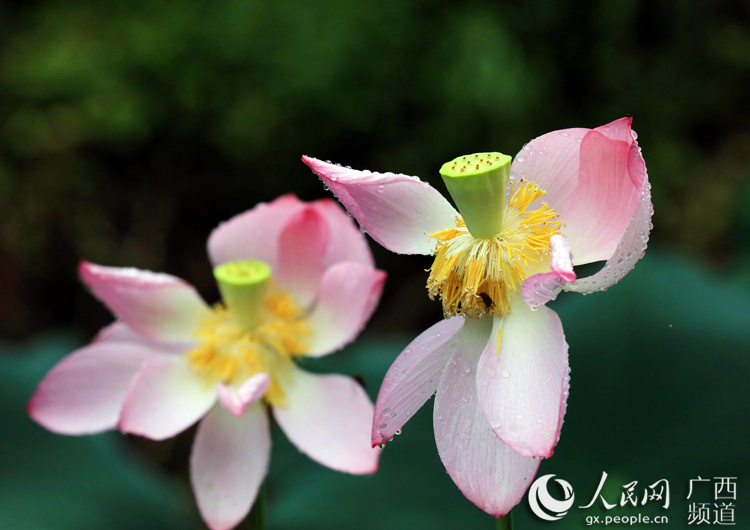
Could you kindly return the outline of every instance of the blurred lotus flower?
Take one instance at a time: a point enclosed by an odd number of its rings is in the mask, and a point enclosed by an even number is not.
[[[328,199],[308,204],[288,195],[237,216],[215,229],[208,240],[208,251],[225,305],[207,306],[192,286],[173,276],[128,268],[110,268],[83,262],[79,268],[82,280],[119,320],[102,330],[91,344],[68,355],[47,374],[29,403],[29,414],[41,425],[57,433],[77,435],[96,433],[112,428],[158,440],[174,436],[200,420],[191,457],[191,479],[201,514],[212,530],[232,528],[247,515],[266,473],[271,449],[267,406],[289,439],[310,458],[333,469],[361,475],[375,472],[380,451],[371,447],[368,435],[373,415],[372,403],[356,380],[339,375],[316,375],[297,368],[293,360],[299,356],[318,357],[329,354],[353,340],[375,309],[386,274],[373,268],[373,259],[363,236],[338,205]]]
[[[567,129],[548,133],[528,143],[514,159],[499,153],[481,153],[458,158],[444,165],[440,172],[462,215],[435,189],[415,177],[359,171],[303,156],[304,160],[375,240],[396,253],[435,255],[427,285],[429,296],[441,298],[446,319],[426,330],[401,353],[387,373],[377,398],[372,434],[372,444],[385,444],[435,392],[434,427],[439,454],[452,479],[472,502],[493,516],[503,516],[522,498],[540,464],[540,457],[550,457],[560,435],[569,387],[568,349],[558,315],[543,305],[564,289],[585,294],[606,289],[624,277],[645,252],[653,212],[645,165],[628,117],[595,129]],[[578,280],[572,266],[606,260],[604,267],[592,276]]]

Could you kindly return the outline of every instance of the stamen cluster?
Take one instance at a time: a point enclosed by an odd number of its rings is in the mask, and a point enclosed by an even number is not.
[[[218,303],[201,322],[200,328],[194,334],[199,344],[191,351],[186,354],[194,369],[206,378],[208,384],[239,385],[253,375],[264,372],[269,374],[271,381],[264,400],[275,406],[283,406],[285,397],[279,380],[286,376],[295,356],[300,356],[306,352],[311,329],[303,317],[303,312],[285,292],[270,284],[263,300],[263,310],[260,324],[251,331],[244,330],[237,322],[229,309]]]
[[[503,315],[509,311],[511,296],[519,290],[524,279],[532,273],[534,267],[549,255],[549,242],[552,235],[558,234],[562,225],[556,211],[543,202],[538,209],[526,211],[531,204],[546,193],[535,184],[521,179],[518,183],[511,183],[510,198],[503,217],[502,230],[491,238],[475,239],[469,232],[462,218],[457,217],[456,227],[443,230],[429,235],[437,240],[434,262],[430,270],[427,286],[430,298],[441,297],[445,318],[457,315],[478,318],[486,314]]]

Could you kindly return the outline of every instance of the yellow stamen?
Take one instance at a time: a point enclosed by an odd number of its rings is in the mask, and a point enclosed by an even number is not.
[[[294,358],[306,352],[311,331],[310,327],[302,317],[302,311],[285,292],[270,284],[265,296],[259,324],[251,331],[247,331],[235,319],[230,310],[218,303],[202,320],[200,326],[194,335],[199,345],[186,354],[195,371],[205,378],[208,385],[220,384],[239,385],[253,375],[264,372],[269,374],[271,381],[264,400],[275,406],[284,406],[285,398],[281,382],[287,377]]]
[[[504,315],[508,313],[511,296],[519,290],[523,280],[531,274],[532,268],[549,254],[549,241],[551,236],[559,233],[562,225],[556,211],[543,202],[539,208],[531,211],[526,210],[534,201],[546,194],[535,183],[522,180],[511,185],[510,198],[503,217],[502,231],[494,236],[486,239],[474,239],[466,228],[464,221],[458,216],[455,228],[449,228],[429,235],[437,240],[435,260],[431,268],[427,286],[430,298],[441,297],[446,318],[460,314],[477,319],[485,314]]]

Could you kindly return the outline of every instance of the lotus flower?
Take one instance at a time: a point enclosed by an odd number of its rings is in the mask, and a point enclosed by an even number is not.
[[[371,447],[369,435],[373,412],[372,403],[356,380],[340,375],[317,375],[298,369],[293,360],[302,356],[320,357],[343,347],[357,335],[377,305],[385,275],[375,267],[364,237],[340,207],[329,199],[306,204],[290,194],[237,216],[215,229],[208,240],[208,250],[225,304],[209,307],[192,286],[174,276],[129,268],[111,268],[83,262],[79,268],[82,280],[118,319],[102,330],[91,344],[68,355],[47,374],[29,403],[29,415],[47,429],[61,434],[82,435],[115,429],[157,440],[172,437],[200,420],[191,455],[191,480],[201,514],[211,529],[231,529],[247,515],[266,473],[271,448],[267,408],[290,440],[310,458],[332,469],[355,474],[374,473],[380,452]]]
[[[440,171],[462,215],[435,189],[413,176],[354,170],[304,156],[303,161],[317,174],[375,241],[397,253],[435,255],[427,285],[429,297],[441,299],[446,319],[424,331],[400,354],[386,374],[377,399],[372,432],[372,444],[385,444],[434,393],[434,429],[439,455],[447,471],[466,497],[488,513],[501,518],[521,499],[537,471],[541,458],[551,456],[560,434],[569,387],[568,349],[558,315],[544,305],[562,290],[586,293],[603,290],[621,280],[645,252],[653,211],[645,165],[628,117],[594,129],[575,128],[551,132],[529,142],[514,159],[499,153],[478,153],[458,158],[444,165]],[[600,272],[578,280],[572,266],[606,260]]]

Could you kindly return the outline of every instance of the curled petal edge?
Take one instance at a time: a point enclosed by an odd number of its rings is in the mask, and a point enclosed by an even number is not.
[[[639,202],[622,238],[613,254],[601,270],[589,277],[581,278],[563,287],[565,290],[585,294],[606,290],[626,276],[634,267],[637,262],[645,255],[650,233],[652,227],[653,205],[651,201],[650,184],[647,178],[643,185]]]
[[[416,177],[390,173],[378,173],[357,170],[322,161],[311,157],[303,156],[302,160],[325,184],[373,239],[391,251],[403,254],[432,254],[436,242],[430,238],[430,234],[455,226],[455,220],[458,213],[436,189]]]
[[[524,300],[531,308],[535,309],[555,299],[567,283],[577,280],[573,267],[573,256],[565,238],[560,235],[555,235],[550,238],[551,253],[550,272],[533,275],[526,279],[522,285],[521,293]]]

